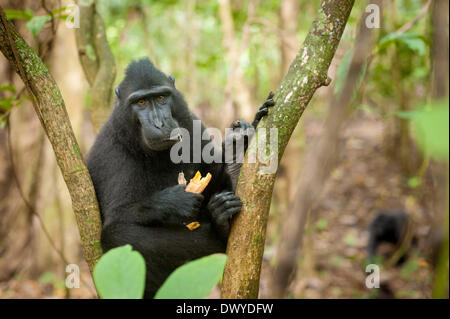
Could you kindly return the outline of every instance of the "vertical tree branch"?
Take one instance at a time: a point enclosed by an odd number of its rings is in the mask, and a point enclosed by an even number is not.
[[[97,133],[109,115],[112,99],[112,87],[114,83],[116,72],[115,60],[108,44],[103,21],[96,9],[95,1],[79,1],[78,4],[80,8],[80,27],[75,32],[78,49],[79,58],[86,77],[91,87],[89,107],[95,132]]]
[[[449,62],[449,34],[448,27],[449,19],[448,14],[449,6],[449,2],[444,0],[436,0],[433,5],[432,20],[433,26],[432,54],[432,99],[441,99],[446,97],[448,93],[449,78],[448,74]]]
[[[74,135],[60,91],[47,68],[19,34],[13,25],[7,20],[2,8],[0,7],[1,22],[0,27],[0,50],[21,77],[30,92],[32,100],[41,123],[52,145],[57,161],[69,190],[75,215],[79,229],[84,255],[91,271],[102,253],[100,242],[101,223],[99,209],[91,179],[87,169],[83,162],[79,147]]]
[[[242,38],[240,42],[236,39],[235,30],[231,9],[230,0],[219,0],[219,13],[222,25],[223,37],[223,41],[226,52],[227,63],[229,67],[226,87],[225,88],[225,103],[224,110],[227,118],[223,119],[225,123],[228,123],[238,116],[234,113],[239,113],[249,121],[252,114],[252,109],[251,94],[249,89],[245,82],[243,71],[239,67],[239,60],[246,49],[248,45],[250,34],[250,25],[256,11],[257,4],[258,0],[250,0],[248,7],[248,16],[242,32]],[[239,112],[235,112],[232,102],[237,102],[240,108]]]
[[[352,104],[351,102],[366,60],[372,49],[372,29],[365,27],[365,14],[363,14],[361,20],[352,58],[344,87],[338,98],[333,98],[329,104],[323,134],[317,143],[307,153],[300,176],[294,202],[283,222],[277,258],[278,263],[274,273],[273,284],[273,291],[274,297],[279,298],[283,297],[297,267],[298,252],[302,245],[305,228],[310,212],[321,193],[324,184],[334,163],[333,159],[337,157],[340,129],[351,111]],[[379,6],[379,1],[373,0],[371,1]]]
[[[300,50],[276,92],[274,97],[276,104],[266,117],[260,123],[258,128],[274,128],[278,130],[278,148],[272,151],[272,159],[276,152],[278,163],[281,158],[292,133],[302,114],[317,88],[329,84],[330,80],[327,75],[328,69],[337,47],[354,3],[354,0],[323,0],[310,30]],[[268,215],[276,172],[269,174],[261,173],[265,165],[257,159],[256,163],[245,163],[242,167],[236,193],[243,201],[242,209],[235,219],[228,242],[227,252],[228,256],[224,274],[222,293],[222,298],[258,298],[259,281],[262,257],[263,253]],[[258,132],[251,142],[246,158],[252,153],[256,151],[256,144],[259,136]]]
[[[300,5],[297,0],[283,0],[281,4],[279,15],[280,15],[280,31],[285,36],[280,36],[281,53],[282,69],[282,75],[287,72],[291,62],[295,57],[296,53],[298,49],[298,41],[296,33],[298,26],[298,20]]]
[[[440,163],[433,160],[430,164],[430,170],[434,180],[432,187],[433,194],[434,222],[433,220],[431,242],[436,241],[437,259],[434,271],[433,286],[433,290],[432,294],[433,298],[448,298],[449,284],[449,270],[448,266],[449,256],[449,182],[448,163]],[[433,4],[432,18],[433,38],[431,55],[432,77],[431,98],[436,101],[448,99],[448,94],[449,76],[448,72],[449,62],[449,37],[448,28],[449,18],[448,14],[449,2],[445,0],[435,0]]]

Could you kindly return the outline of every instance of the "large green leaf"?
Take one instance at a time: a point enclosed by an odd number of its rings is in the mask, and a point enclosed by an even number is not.
[[[390,33],[382,38],[379,42],[378,47],[381,50],[395,43],[399,43],[404,45],[413,51],[416,51],[419,55],[423,56],[425,53],[425,46],[426,42],[423,36],[417,34],[411,33]]]
[[[50,21],[51,19],[51,17],[47,15],[43,16],[37,16],[33,17],[30,21],[29,20],[26,24],[27,27],[34,36],[36,36],[40,31],[46,22]]]
[[[222,254],[214,254],[190,262],[176,269],[168,278],[161,287],[156,294],[155,299],[194,299],[205,298],[210,294],[212,289],[222,277],[226,261],[226,255]]]
[[[96,265],[93,272],[94,280],[98,292],[101,297],[110,299],[114,298],[127,299],[139,299],[143,297],[145,286],[145,263],[144,259],[138,251],[132,251],[131,245],[124,245],[110,250],[102,256]]]

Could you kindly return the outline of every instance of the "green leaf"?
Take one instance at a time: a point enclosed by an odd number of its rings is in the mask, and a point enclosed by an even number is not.
[[[16,92],[15,88],[11,85],[0,85],[0,91],[8,91],[14,94],[15,92],[16,94]]]
[[[419,269],[419,266],[416,260],[413,260],[408,262],[402,267],[401,272],[401,277],[406,280],[410,279],[412,274],[418,269]]]
[[[358,240],[355,236],[351,234],[347,234],[344,238],[344,243],[349,246],[357,246],[358,244]]]
[[[374,111],[374,110],[371,106],[364,104],[361,105],[357,108],[363,111],[367,111],[373,113]]]
[[[45,272],[39,277],[38,281],[42,283],[53,283],[51,282],[55,281],[55,275],[51,272]]]
[[[51,17],[47,15],[43,16],[37,16],[33,17],[30,21],[29,20],[26,24],[27,27],[34,36],[36,36],[40,31],[46,22],[50,21],[51,19]]]
[[[139,299],[143,297],[145,286],[145,263],[144,259],[138,251],[132,251],[131,245],[126,245],[109,250],[106,254],[104,254],[96,265],[93,273],[95,285],[101,298],[135,299]]]
[[[8,97],[0,99],[0,107],[3,111],[8,112],[13,106],[13,102],[15,101],[15,97]]]
[[[425,53],[425,47],[426,41],[423,36],[417,34],[411,33],[404,33],[400,34],[396,33],[390,33],[382,38],[378,44],[379,51],[380,50],[384,49],[393,44],[402,44],[411,50],[418,52],[422,57]]]
[[[428,151],[431,156],[437,159],[448,160],[449,156],[449,102],[447,100],[435,103],[429,107],[427,107],[420,111],[418,113],[414,118],[417,129],[416,136],[422,148]]]
[[[328,223],[326,219],[319,219],[316,224],[316,229],[320,230],[324,230],[328,227]]]
[[[32,11],[28,10],[19,10],[9,9],[5,9],[4,11],[7,18],[11,20],[14,19],[30,20],[33,18],[33,14]]]
[[[57,19],[64,21],[66,21],[69,16],[69,14],[65,12],[69,9],[68,8],[67,6],[63,6],[63,7],[53,10],[52,9],[52,13],[55,17]]]
[[[61,14],[57,16],[58,19],[62,21],[66,21],[69,16],[68,14]]]
[[[161,287],[156,294],[155,299],[198,299],[207,297],[211,292],[212,289],[217,283],[221,279],[227,258],[225,254],[214,254],[190,262],[176,269],[168,278]]]
[[[67,10],[67,6],[63,6],[63,7],[55,9],[51,11],[53,15],[54,14],[55,15],[59,13],[65,12]]]
[[[412,38],[410,39],[405,39],[404,43],[410,50],[415,51],[421,56],[424,56],[425,54],[425,44],[423,40],[419,38]]]
[[[96,54],[94,49],[92,45],[88,44],[87,46],[86,44],[86,54],[91,60],[95,61],[96,59]]]
[[[3,117],[2,119],[1,117],[0,124],[0,128],[3,129],[6,127],[7,121],[7,117]]]
[[[408,178],[407,185],[408,183],[408,187],[413,188],[418,188],[416,187],[420,186],[421,182],[420,178],[416,176]]]

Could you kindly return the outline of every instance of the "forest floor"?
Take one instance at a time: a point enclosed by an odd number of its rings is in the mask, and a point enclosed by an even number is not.
[[[311,213],[313,217],[307,232],[303,257],[300,261],[297,276],[289,289],[289,298],[373,298],[378,296],[402,298],[431,298],[431,268],[425,257],[424,242],[430,228],[430,224],[425,207],[421,201],[420,188],[409,188],[399,165],[383,151],[383,121],[378,120],[373,116],[362,111],[356,113],[345,126],[341,134],[341,152],[337,159],[337,165],[326,182],[321,200]],[[381,270],[381,280],[383,289],[369,289],[365,287],[365,277],[366,246],[368,238],[368,226],[379,209],[386,210],[403,210],[412,215],[418,226],[416,232],[419,244],[414,248],[406,262],[399,267]],[[17,278],[0,284],[0,298],[64,298],[66,294],[63,281],[57,280],[48,273],[35,280]],[[265,259],[263,265],[260,298],[271,298],[269,281],[273,260],[273,255]],[[321,119],[309,116],[304,125],[304,134],[308,144],[321,133]],[[82,288],[70,290],[70,298],[93,298],[91,278],[85,278],[89,285],[81,284]],[[217,288],[210,297],[219,297]],[[274,251],[271,245],[269,240],[268,251]]]
[[[294,298],[427,298],[431,297],[432,276],[431,267],[426,257],[426,245],[431,223],[430,216],[425,207],[425,201],[420,187],[410,188],[398,162],[386,154],[383,139],[385,121],[378,120],[370,113],[361,111],[356,113],[346,124],[340,135],[340,152],[334,169],[325,184],[323,193],[318,205],[313,209],[304,241],[304,250],[298,266],[296,277],[289,289],[289,297]],[[365,283],[367,274],[365,270],[369,225],[379,210],[403,210],[411,216],[416,224],[415,234],[418,241],[417,246],[412,247],[407,260],[398,267],[381,268],[381,289],[367,289]],[[320,135],[322,119],[307,119],[304,129],[307,144],[313,142]],[[263,268],[263,276],[260,293],[261,298],[270,298],[269,281],[272,263],[265,261]],[[381,247],[382,252],[391,253],[394,247]]]

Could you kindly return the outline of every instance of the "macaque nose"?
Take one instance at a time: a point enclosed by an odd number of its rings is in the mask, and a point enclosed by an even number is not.
[[[161,129],[163,126],[164,128],[164,125],[163,120],[162,122],[159,118],[155,118],[153,123],[156,128]]]

